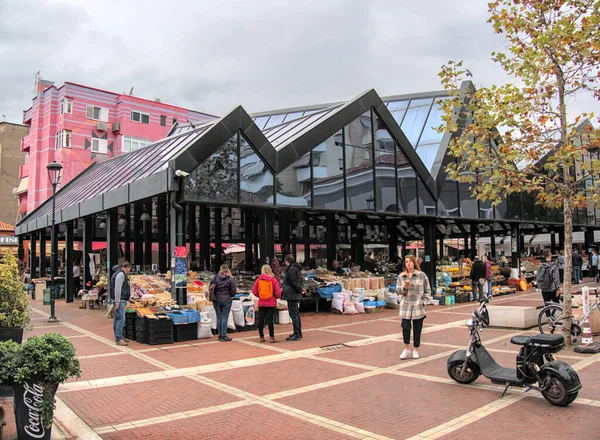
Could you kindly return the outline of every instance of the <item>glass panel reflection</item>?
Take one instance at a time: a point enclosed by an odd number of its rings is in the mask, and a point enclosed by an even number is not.
[[[471,186],[476,183],[465,183],[459,182],[459,188],[460,208],[462,217],[471,218],[478,218],[478,206],[477,201],[472,194]]]
[[[265,124],[269,118],[271,116],[262,116],[255,118],[255,120],[254,121],[258,128],[262,130],[263,129]]]
[[[372,147],[371,122],[370,111],[368,111],[345,127],[345,164],[347,184],[347,210],[374,210],[373,164],[372,155]]]
[[[314,208],[327,209],[344,209],[344,178],[342,134],[341,130],[332,136],[312,150],[312,156],[314,203]]]
[[[437,206],[433,198],[430,194],[421,180],[422,179],[417,179],[418,186],[419,208],[420,215],[428,215],[433,216],[437,215]]]
[[[267,123],[264,128],[266,129],[267,128],[272,127],[281,123],[285,117],[287,115],[285,114],[279,114],[277,115],[272,115]]]
[[[434,102],[424,127],[423,132],[418,142],[419,145],[437,143],[441,142],[444,133],[437,133],[436,128],[442,124],[442,118],[443,112],[440,106],[444,98],[436,98]]]
[[[413,146],[416,146],[422,131],[433,101],[433,98],[412,100],[402,122],[401,128]]]
[[[513,193],[508,195],[508,218],[511,219],[517,219],[517,220],[521,219],[521,193]]]
[[[397,194],[395,158],[395,143],[392,137],[380,119],[375,115],[375,161],[376,195],[377,211],[393,212],[397,212]]]
[[[527,220],[534,221],[535,219],[534,205],[535,201],[534,199],[534,195],[530,193],[523,192],[521,195],[522,211],[522,219]]]
[[[447,177],[443,185],[442,190],[440,197],[439,215],[441,216],[460,217],[460,212],[458,202],[458,183],[456,180],[452,180]]]
[[[290,166],[276,176],[275,181],[277,196],[277,205],[286,206],[307,207],[311,207],[311,183],[310,160],[310,153],[307,153]]]
[[[238,162],[237,133],[199,166],[186,178],[185,193],[186,200],[201,200],[225,202],[237,202],[238,182]]]
[[[273,175],[258,155],[242,135],[240,143],[240,202],[253,204],[258,203],[272,204],[274,200],[273,193]]]
[[[396,145],[396,165],[398,177],[398,208],[400,213],[417,214],[418,210],[417,195],[416,173],[410,165],[407,159],[400,149]]]
[[[508,219],[507,204],[506,199],[503,199],[501,202],[496,205],[495,206],[495,218],[498,219]]]

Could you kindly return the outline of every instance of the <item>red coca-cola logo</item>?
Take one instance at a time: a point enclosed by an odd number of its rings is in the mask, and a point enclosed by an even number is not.
[[[27,424],[24,428],[25,432],[32,438],[43,438],[45,435],[45,430],[42,422],[41,411],[43,396],[43,387],[41,383],[37,383],[31,384],[25,383],[24,386],[23,401],[28,410]]]

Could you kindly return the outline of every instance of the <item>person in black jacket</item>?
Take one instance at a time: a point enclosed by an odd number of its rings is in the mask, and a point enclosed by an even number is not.
[[[297,341],[302,339],[301,322],[299,313],[301,296],[305,293],[303,286],[302,267],[296,262],[292,253],[285,256],[285,265],[287,269],[285,276],[282,283],[282,298],[287,301],[289,313],[293,326],[293,333],[285,340],[290,341]]]
[[[582,280],[582,272],[583,260],[582,256],[578,253],[577,249],[573,249],[572,256],[573,278],[575,284],[580,284]]]
[[[475,256],[475,260],[472,265],[470,275],[472,287],[472,301],[482,301],[485,297],[483,290],[483,283],[485,282],[486,274],[486,269],[485,265],[478,256]]]
[[[236,284],[227,265],[223,263],[220,267],[219,275],[218,273],[211,282],[211,284],[215,284],[215,295],[216,299],[213,303],[217,317],[217,328],[219,336],[219,341],[223,342],[232,340],[233,339],[227,336],[227,324],[232,304],[232,300],[236,294]]]

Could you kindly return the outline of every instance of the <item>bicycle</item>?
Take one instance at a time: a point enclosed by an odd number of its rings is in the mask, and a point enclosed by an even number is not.
[[[571,335],[574,337],[581,335],[581,324],[584,319],[588,318],[595,310],[600,309],[600,294],[597,287],[594,289],[590,289],[590,295],[595,294],[596,298],[595,302],[590,306],[588,314],[584,314],[581,318],[577,319],[572,315],[570,316],[563,316],[564,311],[562,299],[557,303],[553,303],[547,302],[540,312],[538,318],[538,328],[541,334],[552,334],[557,331],[561,333],[563,324],[567,319],[571,321]]]

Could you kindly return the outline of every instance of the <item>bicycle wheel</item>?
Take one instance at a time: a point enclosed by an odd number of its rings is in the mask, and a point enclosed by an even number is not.
[[[562,318],[563,310],[561,306],[556,304],[552,304],[545,307],[540,311],[538,318],[538,328],[541,334],[561,334],[564,319]]]

